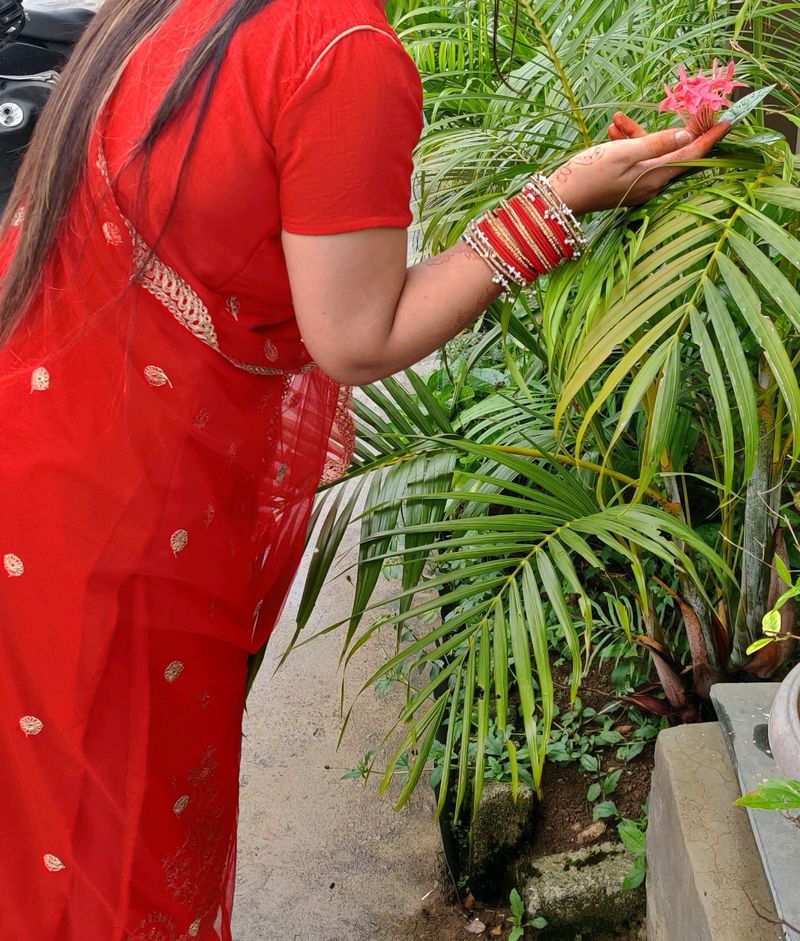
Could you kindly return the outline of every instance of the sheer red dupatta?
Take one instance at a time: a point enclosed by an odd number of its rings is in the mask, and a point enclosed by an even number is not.
[[[0,878],[0,938],[31,937],[30,924],[37,924],[37,941],[227,939],[226,897],[233,865],[238,759],[237,709],[242,710],[244,659],[264,644],[274,627],[299,561],[316,488],[348,465],[353,441],[346,391],[311,364],[295,326],[266,324],[259,334],[241,332],[230,310],[236,299],[210,293],[161,261],[115,204],[97,134],[86,176],[46,270],[41,289],[9,344],[0,351],[0,421],[6,441],[0,459],[0,619],[0,699],[3,782],[0,829],[8,841]],[[215,718],[201,705],[206,692],[224,710]],[[191,686],[200,674],[211,678],[204,688]],[[160,823],[153,804],[164,805],[165,823]]]

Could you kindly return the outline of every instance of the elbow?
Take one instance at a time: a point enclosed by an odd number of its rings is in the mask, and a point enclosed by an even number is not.
[[[341,351],[334,353],[326,352],[321,355],[315,355],[312,349],[312,355],[318,367],[331,379],[343,385],[354,386],[364,386],[386,377],[396,371],[389,367],[377,357],[364,356],[362,351],[355,351],[361,354],[352,356],[342,355]]]

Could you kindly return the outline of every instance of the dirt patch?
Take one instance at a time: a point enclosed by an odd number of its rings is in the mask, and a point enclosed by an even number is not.
[[[543,777],[543,797],[538,806],[536,827],[530,855],[534,858],[576,849],[580,845],[577,836],[593,824],[593,806],[586,801],[586,792],[590,781],[581,767],[577,763],[561,766],[551,763],[545,766]],[[624,766],[617,790],[611,797],[622,817],[637,818],[641,816],[641,808],[649,793],[653,762],[654,746],[648,745],[642,753]],[[603,767],[609,772],[621,767],[621,763],[609,762]]]

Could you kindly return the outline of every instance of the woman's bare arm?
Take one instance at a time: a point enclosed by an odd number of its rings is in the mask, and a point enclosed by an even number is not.
[[[477,317],[500,293],[492,281],[490,268],[464,244],[407,269],[407,232],[396,229],[370,229],[346,234],[322,236],[283,235],[283,243],[298,324],[310,354],[325,372],[342,383],[361,385],[386,376],[415,363],[443,345]],[[617,205],[634,205],[651,197],[683,169],[673,162],[699,159],[706,154],[728,128],[720,125],[693,141],[686,132],[670,130],[602,144],[581,153],[554,174],[550,181],[563,201],[579,214]]]

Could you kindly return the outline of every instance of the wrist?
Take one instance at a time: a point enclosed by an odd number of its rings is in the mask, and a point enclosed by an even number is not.
[[[580,218],[591,210],[585,206],[575,193],[570,185],[571,170],[567,165],[546,178],[553,192],[563,204],[569,208],[575,217]]]

